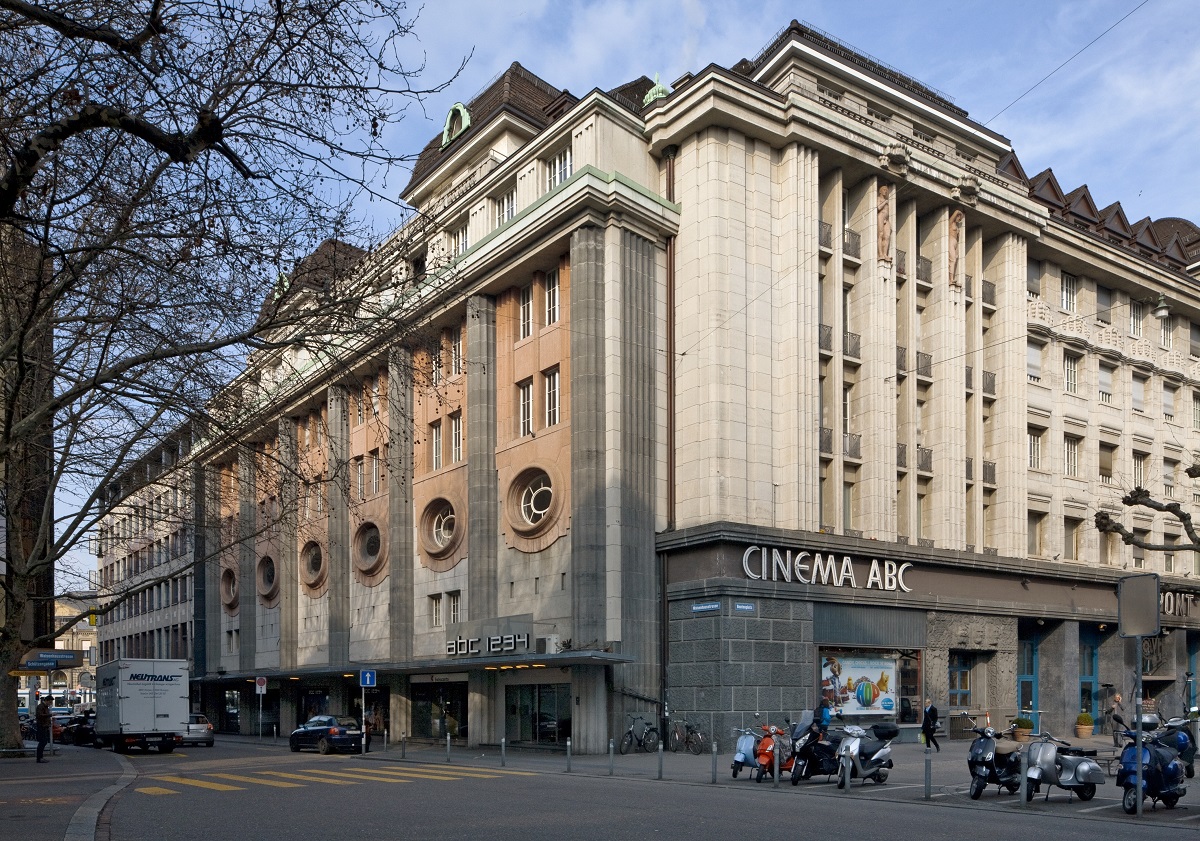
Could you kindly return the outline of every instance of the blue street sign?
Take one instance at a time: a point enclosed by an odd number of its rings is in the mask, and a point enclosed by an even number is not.
[[[372,688],[376,686],[376,670],[360,670],[360,687],[365,688]]]
[[[25,660],[23,668],[28,669],[52,670],[58,668],[58,662],[51,660]]]

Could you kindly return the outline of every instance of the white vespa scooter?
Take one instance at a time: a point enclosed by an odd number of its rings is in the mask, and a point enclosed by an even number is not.
[[[735,780],[743,768],[747,768],[752,772],[759,767],[757,760],[757,746],[762,734],[761,729],[739,728],[734,728],[734,733],[738,735],[733,760],[731,764],[732,776]],[[756,724],[760,717],[759,713],[754,713]]]
[[[891,758],[891,741],[899,735],[899,729],[895,723],[885,722],[872,725],[871,732],[874,738],[867,738],[867,731],[856,725],[847,725],[841,728],[844,735],[837,749],[839,767],[837,786],[840,790],[849,787],[851,778],[871,779],[879,784],[885,783],[890,769],[895,766]]]
[[[1057,738],[1046,732],[1032,735],[1034,740],[1027,749],[1028,765],[1026,781],[1026,800],[1030,802],[1045,784],[1047,800],[1051,787],[1056,786],[1067,789],[1084,801],[1090,801],[1095,795],[1097,786],[1106,782],[1105,774],[1094,758],[1096,751],[1072,747],[1068,742]]]

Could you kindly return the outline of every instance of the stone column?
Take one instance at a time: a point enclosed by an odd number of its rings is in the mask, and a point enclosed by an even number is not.
[[[216,565],[208,560],[207,553],[215,544],[210,523],[216,510],[212,507],[211,490],[203,463],[192,467],[191,514],[193,534],[192,612],[193,628],[191,641],[194,677],[206,675],[210,665],[219,663],[220,626],[219,616],[213,611],[218,599],[209,599],[208,594],[218,592],[209,583],[216,580],[210,569]]]
[[[493,297],[476,295],[467,300],[466,362],[467,366],[467,435],[468,488],[467,493],[468,589],[463,620],[479,620],[494,617],[497,610],[498,588],[499,504],[496,467],[496,311]]]
[[[325,487],[321,489],[327,501],[328,569],[327,609],[329,650],[328,663],[338,669],[349,662],[349,584],[350,576],[349,537],[349,435],[348,392],[344,386],[335,385],[328,388],[328,424],[327,453],[328,475]]]
[[[258,648],[257,631],[257,597],[255,561],[256,535],[256,453],[254,444],[240,447],[238,458],[238,511],[237,528],[238,588],[239,668],[245,672],[253,672],[256,668],[255,656]]]
[[[278,477],[279,519],[278,556],[276,566],[276,574],[279,578],[280,670],[285,672],[297,666],[298,627],[298,604],[299,582],[297,574],[297,528],[299,520],[298,501],[298,477],[297,431],[295,418],[281,417],[278,422],[278,436],[279,444],[277,473]],[[292,706],[294,712],[296,702],[293,697]],[[281,708],[281,723],[285,720]]]
[[[392,348],[388,357],[387,393],[389,426],[386,464],[388,501],[389,635],[389,656],[393,662],[402,663],[412,659],[412,642],[414,615],[413,588],[415,545],[414,517],[412,492],[414,431],[413,426],[413,369],[411,352],[402,348]],[[393,709],[392,715],[393,729],[398,730]]]
[[[1079,623],[1075,621],[1061,621],[1047,620],[1039,646],[1039,673],[1037,677],[1038,707],[1042,712],[1040,721],[1041,729],[1071,741],[1075,719],[1079,712],[1079,686],[1080,672],[1079,649]]]

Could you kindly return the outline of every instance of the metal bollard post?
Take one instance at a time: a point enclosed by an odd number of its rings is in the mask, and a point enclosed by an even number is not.
[[[609,774],[609,776],[613,776],[614,772],[614,741],[611,737],[608,741]]]
[[[1027,804],[1026,788],[1030,785],[1028,779],[1028,757],[1027,750],[1023,750],[1021,754],[1020,772],[1021,786],[1018,792],[1019,798],[1019,804],[1022,808]]]
[[[406,732],[402,731],[401,746],[401,759],[404,759],[406,756]]]
[[[446,762],[450,764],[451,758],[451,737],[448,732],[446,735]]]
[[[716,740],[714,739],[711,745],[711,783],[715,784],[717,780],[717,759],[718,749]]]
[[[924,751],[925,769],[925,783],[924,800],[931,800],[932,796],[932,748],[927,739]]]
[[[566,772],[571,773],[572,747],[572,741],[571,737],[567,737],[566,742],[566,755],[567,763]]]
[[[502,737],[500,744],[501,767],[505,767],[506,763],[506,739]]]
[[[775,743],[775,748],[772,752],[773,764],[773,787],[778,789],[780,772],[779,745],[777,739]]]
[[[663,780],[663,758],[664,754],[662,741],[660,739],[657,750],[658,756],[658,767],[657,780]]]

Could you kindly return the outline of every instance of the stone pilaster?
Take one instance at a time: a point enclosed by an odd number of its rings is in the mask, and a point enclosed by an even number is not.
[[[386,468],[387,472],[388,512],[389,619],[390,659],[394,662],[405,662],[412,659],[412,639],[414,618],[413,587],[415,547],[412,485],[414,427],[413,368],[411,351],[394,347],[388,357],[387,393],[389,426]]]
[[[468,589],[463,620],[476,620],[494,617],[497,611],[498,588],[499,502],[496,475],[496,315],[494,298],[474,295],[467,303],[466,360],[467,368],[467,422],[468,500]]]
[[[347,388],[339,385],[328,388],[328,477],[322,490],[327,501],[328,565],[328,662],[339,667],[349,661],[349,582],[351,576],[349,550],[349,413]]]
[[[282,416],[278,422],[278,467],[279,529],[279,556],[276,560],[276,575],[280,577],[279,603],[280,669],[285,671],[296,667],[299,583],[297,575],[298,475],[297,432],[295,419]]]
[[[256,615],[258,604],[255,569],[255,556],[257,519],[255,515],[256,487],[256,453],[254,444],[241,447],[238,459],[238,491],[237,546],[239,598],[238,610],[239,644],[239,669],[244,672],[253,672],[256,666],[255,657],[258,648]]]

